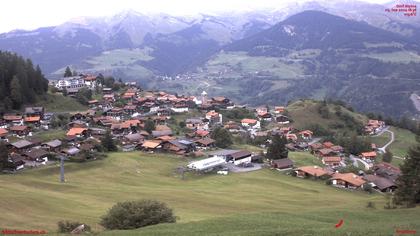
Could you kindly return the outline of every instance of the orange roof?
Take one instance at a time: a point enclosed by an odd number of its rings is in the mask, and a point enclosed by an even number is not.
[[[242,123],[252,124],[257,123],[257,120],[253,119],[249,119],[245,118],[246,119],[242,119],[241,122]]]
[[[309,130],[305,130],[298,133],[300,134],[303,135],[301,134],[306,135],[313,135],[313,132]]]
[[[173,137],[165,135],[165,136],[158,137],[157,139],[164,141],[167,141],[176,139],[177,138]]]
[[[141,123],[140,120],[139,120],[133,119],[135,120],[128,120],[123,122],[122,126],[127,127],[128,125],[128,128],[133,126],[137,126]]]
[[[90,104],[98,103],[98,100],[91,100],[87,102]]]
[[[324,162],[339,162],[341,161],[341,157],[335,156],[326,156],[328,157],[323,157]]]
[[[40,121],[40,117],[39,116],[36,116],[32,117],[25,117],[24,121],[27,122],[39,122]]]
[[[171,130],[171,128],[165,125],[157,125],[155,128],[156,131],[162,131]]]
[[[127,92],[122,96],[127,98],[131,97],[134,97],[135,95],[135,93],[131,92]]]
[[[196,133],[198,136],[203,136],[201,137],[206,136],[209,134],[209,131],[203,130],[197,130]]]
[[[285,108],[282,106],[276,106],[275,109],[275,111],[280,112],[284,112]]]
[[[208,112],[207,111],[206,116],[215,117],[219,115],[220,114],[213,110]]]
[[[0,137],[4,136],[8,134],[8,131],[6,129],[2,128],[0,128]]]
[[[82,133],[88,129],[85,128],[71,128],[67,133],[66,135],[69,136],[73,136],[82,134]]]
[[[96,79],[96,77],[94,76],[88,76],[83,79],[86,81],[95,81]]]
[[[11,131],[23,131],[29,128],[27,127],[29,126],[13,126],[9,128]]]
[[[157,141],[153,140],[146,140],[142,145],[142,147],[148,148],[152,148],[153,149],[157,147],[161,144],[161,142],[156,140]]]
[[[338,180],[342,180],[355,186],[359,187],[365,183],[366,181],[361,178],[361,177],[356,175],[352,173],[335,173],[332,178],[333,179]]]
[[[362,157],[369,158],[375,158],[377,154],[375,153],[377,152],[372,151],[370,152],[362,152],[361,155]]]
[[[297,138],[296,134],[286,134],[286,138],[288,139],[297,140]]]
[[[335,145],[331,142],[324,142],[323,145],[325,148],[330,148]]]
[[[227,98],[220,96],[219,97],[215,97],[212,99],[218,102],[222,102]]]
[[[305,166],[297,169],[298,170],[302,171],[308,174],[314,176],[318,176],[318,177],[329,174],[329,173],[320,167],[316,166]]]

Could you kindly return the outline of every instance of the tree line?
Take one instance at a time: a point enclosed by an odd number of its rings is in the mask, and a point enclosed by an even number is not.
[[[48,89],[48,80],[46,80],[39,66],[34,66],[30,59],[26,59],[13,53],[0,51],[0,110],[5,111],[12,109],[19,109],[23,104],[32,103],[38,99],[38,97],[46,93]]]

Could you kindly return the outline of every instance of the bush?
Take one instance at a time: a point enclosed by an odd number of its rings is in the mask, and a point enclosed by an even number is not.
[[[374,191],[373,187],[369,184],[364,184],[362,187],[364,191],[365,191],[371,194],[371,193],[375,192]]]
[[[84,226],[83,232],[91,232],[91,227],[88,225],[82,223],[69,221],[60,221],[56,224],[58,224],[58,233],[70,233],[76,228],[81,225],[85,225]]]
[[[118,203],[111,208],[106,215],[103,216],[100,224],[107,229],[134,229],[144,227],[149,225],[153,225],[161,223],[176,223],[176,218],[173,213],[172,209],[168,208],[165,203],[153,200],[142,200],[140,201],[136,201],[122,202]]]
[[[366,208],[372,209],[376,209],[376,206],[374,202],[369,201],[366,206]]]

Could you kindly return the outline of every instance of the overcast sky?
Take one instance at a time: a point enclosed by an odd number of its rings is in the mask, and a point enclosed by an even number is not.
[[[287,2],[294,2],[300,0],[5,0],[1,2],[0,23],[0,32],[6,32],[15,29],[24,29],[28,30],[40,27],[57,25],[76,17],[85,16],[105,16],[112,15],[121,11],[129,9],[141,12],[161,12],[179,15],[192,14],[199,12],[211,12],[235,10],[243,10],[261,8],[278,7]],[[374,3],[381,3],[390,2],[390,0],[363,0]]]

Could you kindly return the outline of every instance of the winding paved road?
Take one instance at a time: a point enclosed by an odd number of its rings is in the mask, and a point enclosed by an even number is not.
[[[389,130],[387,126],[386,129],[387,130],[385,130],[381,133],[385,132],[389,132],[391,135],[391,140],[382,147],[378,148],[379,152],[384,153],[386,152],[386,148],[393,143],[395,139],[394,132]]]

